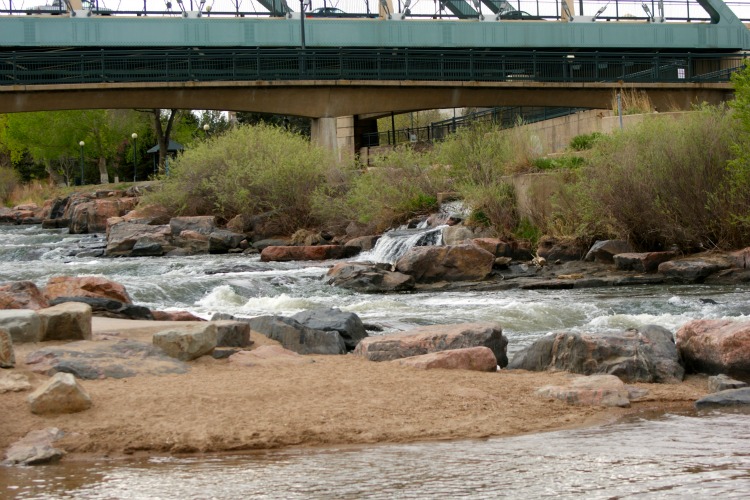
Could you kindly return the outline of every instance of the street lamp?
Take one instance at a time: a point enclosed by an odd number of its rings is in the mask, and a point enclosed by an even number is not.
[[[134,142],[133,155],[133,163],[134,169],[133,182],[135,183],[137,178],[136,161],[137,146],[137,142],[138,134],[134,132],[131,136]]]
[[[209,135],[210,125],[207,123],[202,126],[204,127],[202,127],[205,133],[206,137],[210,136]]]
[[[84,176],[84,149],[85,143],[82,139],[78,144],[80,147],[80,185],[83,185],[84,181],[83,182]]]

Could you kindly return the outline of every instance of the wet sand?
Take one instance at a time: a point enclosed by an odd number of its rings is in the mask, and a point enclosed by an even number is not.
[[[706,393],[706,378],[692,376],[680,385],[634,384],[650,392],[627,409],[573,406],[533,394],[540,386],[564,384],[567,373],[537,373],[505,370],[493,373],[446,370],[423,371],[388,363],[374,363],[352,355],[335,356],[305,356],[315,362],[307,364],[242,367],[205,356],[190,363],[191,369],[188,374],[79,381],[93,399],[93,408],[73,415],[33,416],[26,401],[29,391],[0,394],[0,451],[33,430],[56,426],[67,434],[57,445],[73,455],[118,456],[125,454],[213,452],[267,449],[283,447],[406,442],[508,436],[592,425],[612,421],[631,413],[688,409],[694,401]],[[153,322],[94,318],[93,326],[96,336],[110,334],[149,342],[152,334],[185,322]],[[34,389],[48,377],[30,372],[23,361],[28,353],[42,347],[41,343],[16,345],[16,371],[28,375]],[[253,333],[254,347],[275,342]]]

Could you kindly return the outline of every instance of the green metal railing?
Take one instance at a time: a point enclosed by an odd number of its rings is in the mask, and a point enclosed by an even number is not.
[[[502,51],[486,49],[452,50],[383,48],[379,49],[340,49],[238,48],[212,49],[196,48],[149,50],[109,48],[97,50],[82,50],[74,49],[62,51],[24,50],[0,52],[0,85],[74,84],[91,83],[218,81],[342,80],[489,81],[581,82],[603,82],[607,81],[683,83],[692,82],[727,82],[734,71],[742,66],[747,54],[578,52]]]

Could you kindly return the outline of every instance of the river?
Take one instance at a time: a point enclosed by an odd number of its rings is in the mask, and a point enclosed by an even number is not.
[[[743,413],[719,412],[700,415],[666,415],[651,419],[638,419],[597,428],[496,440],[329,449],[317,451],[286,451],[230,457],[167,458],[122,462],[93,462],[24,469],[0,468],[0,497],[21,498],[297,498],[420,498],[441,496],[482,498],[559,496],[601,498],[626,497],[739,496],[750,494],[750,422]],[[262,263],[257,256],[227,255],[162,258],[107,258],[85,256],[104,244],[102,235],[69,235],[63,230],[44,230],[36,226],[4,226],[0,228],[0,281],[31,280],[41,286],[53,275],[102,275],[125,285],[135,303],[155,309],[188,310],[207,319],[217,311],[242,316],[294,313],[309,308],[336,307],[357,313],[367,325],[377,325],[384,334],[421,325],[481,321],[500,321],[509,340],[510,355],[551,330],[612,331],[655,323],[674,331],[692,318],[750,318],[749,286],[645,286],[556,291],[439,292],[368,296],[328,286],[322,278],[331,263]]]

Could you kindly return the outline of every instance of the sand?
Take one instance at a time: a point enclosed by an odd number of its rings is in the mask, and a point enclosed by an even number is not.
[[[352,355],[335,356],[307,356],[313,364],[241,367],[205,356],[192,362],[189,374],[79,381],[94,401],[91,409],[74,415],[40,416],[30,414],[26,392],[0,394],[0,451],[32,430],[58,426],[67,435],[56,444],[74,457],[209,452],[266,449],[283,447],[406,442],[508,436],[600,424],[639,412],[689,409],[694,401],[706,393],[706,378],[692,377],[677,385],[635,384],[650,391],[628,409],[572,406],[560,401],[539,397],[533,393],[540,386],[565,383],[566,373],[538,373],[505,370],[494,373],[449,370],[419,370],[390,363],[374,363]],[[153,333],[181,323],[115,320],[94,317],[94,331],[99,335],[111,331],[121,337],[149,341]],[[22,360],[41,345],[16,345],[17,367],[13,370],[28,375],[35,388],[48,377],[30,372]],[[264,337],[253,334],[256,345],[274,343]]]

